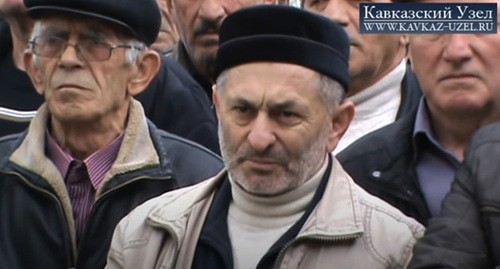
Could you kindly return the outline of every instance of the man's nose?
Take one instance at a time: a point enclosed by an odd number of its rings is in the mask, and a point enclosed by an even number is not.
[[[267,115],[263,114],[259,114],[252,124],[251,129],[249,133],[247,138],[249,143],[255,151],[261,152],[266,150],[272,146],[277,140],[272,121],[271,121]]]
[[[220,20],[226,16],[227,15],[225,11],[223,5],[223,1],[225,0],[201,0],[202,2],[199,8],[198,12],[200,17],[207,20]]]

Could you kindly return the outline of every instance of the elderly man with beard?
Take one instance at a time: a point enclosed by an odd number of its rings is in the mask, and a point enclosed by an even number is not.
[[[25,0],[27,11],[35,20],[30,40],[30,49],[24,52],[24,64],[36,90],[45,100],[26,132],[0,138],[0,268],[74,268],[95,269],[104,267],[113,229],[120,219],[145,200],[179,187],[193,184],[216,174],[222,167],[222,161],[213,153],[201,146],[160,130],[147,120],[142,105],[132,97],[144,90],[159,69],[160,58],[157,52],[147,47],[157,38],[161,19],[156,0],[123,0],[119,6],[112,0]]]
[[[423,232],[422,226],[396,209],[358,187],[342,168],[331,153],[354,115],[353,103],[342,101],[349,83],[348,70],[349,49],[347,36],[341,27],[324,17],[293,7],[262,5],[239,10],[228,16],[222,24],[217,62],[217,83],[214,87],[214,102],[219,121],[219,137],[223,157],[227,170],[200,184],[169,193],[146,202],[121,221],[114,233],[112,244],[108,257],[108,268],[273,268],[357,268],[361,269],[402,268],[409,262],[413,245]]]

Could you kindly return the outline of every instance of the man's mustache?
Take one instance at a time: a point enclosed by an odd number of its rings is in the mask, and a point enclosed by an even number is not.
[[[258,152],[248,147],[237,153],[237,157],[236,159],[238,163],[241,163],[247,160],[251,159],[271,161],[275,163],[278,163],[282,165],[286,165],[290,160],[288,155],[284,152],[280,150],[273,149],[269,149],[263,152]]]
[[[218,33],[219,31],[222,20],[204,20],[199,26],[194,29],[193,34],[195,37],[201,35],[209,33]]]

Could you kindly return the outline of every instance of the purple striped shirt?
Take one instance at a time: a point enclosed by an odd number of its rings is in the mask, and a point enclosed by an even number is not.
[[[90,184],[79,185],[75,191],[80,197],[85,197],[82,199],[75,199],[70,195],[70,201],[77,201],[76,204],[72,204],[77,234],[77,239],[82,235],[87,219],[90,213],[95,200],[95,195],[96,191],[100,186],[106,174],[111,168],[118,154],[124,136],[123,133],[102,149],[100,149],[84,160],[87,170],[88,176],[90,180]],[[65,180],[66,187],[68,188],[68,183],[67,176],[70,163],[75,159],[68,153],[63,150],[58,144],[52,135],[46,131],[46,152],[47,156],[55,165]]]

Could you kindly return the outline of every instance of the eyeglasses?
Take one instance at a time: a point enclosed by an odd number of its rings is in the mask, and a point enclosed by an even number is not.
[[[143,50],[144,47],[133,46],[129,45],[114,45],[101,41],[93,39],[84,39],[79,41],[78,44],[70,44],[65,39],[55,36],[39,36],[30,41],[32,51],[36,56],[51,58],[59,58],[65,51],[68,46],[74,47],[80,59],[91,62],[100,61],[105,61],[109,59],[113,50],[117,48],[125,48],[130,49]]]

